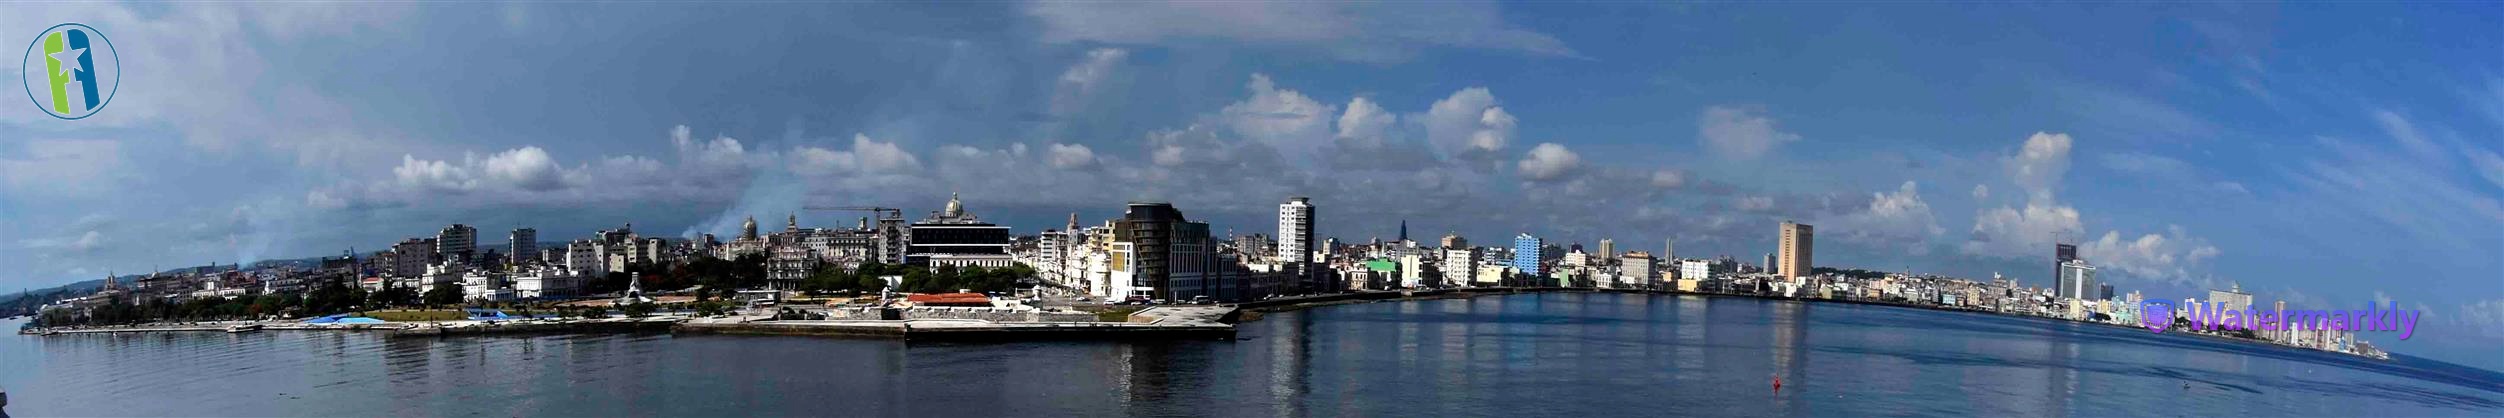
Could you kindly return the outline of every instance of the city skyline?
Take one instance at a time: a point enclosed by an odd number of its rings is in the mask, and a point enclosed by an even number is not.
[[[1984,17],[1943,5],[1885,7],[1699,6],[1645,10],[1659,25],[1589,11],[1457,2],[1441,15],[1302,4],[1252,12],[1330,19],[1211,19],[1214,5],[1156,5],[1121,11],[1084,5],[833,5],[810,9],[652,5],[588,11],[516,3],[486,10],[413,5],[249,7],[83,3],[0,16],[0,35],[15,41],[61,21],[81,21],[113,36],[129,74],[112,107],[84,121],[55,121],[23,104],[0,106],[0,287],[38,288],[149,268],[375,251],[458,222],[493,236],[524,226],[545,237],[577,237],[629,221],[662,236],[731,235],[746,216],[839,225],[850,216],[802,212],[813,204],[900,206],[917,216],[960,191],[992,221],[1031,236],[1077,211],[1086,220],[1118,218],[1124,200],[1168,200],[1221,233],[1273,232],[1280,199],[1309,195],[1320,209],[1315,237],[1391,238],[1404,220],[1423,237],[1455,232],[1487,247],[1525,231],[1559,246],[1614,238],[1633,250],[1674,238],[1680,256],[1750,259],[1776,250],[1775,224],[1791,219],[1820,228],[1819,264],[1985,279],[1994,271],[2047,287],[2054,240],[2077,242],[2100,282],[2159,295],[2191,295],[2240,283],[2259,300],[2333,308],[2391,299],[2428,311],[2439,339],[2470,347],[2504,341],[2504,235],[2504,161],[2494,140],[2504,129],[2504,73],[2496,38],[2442,34],[2495,33],[2496,12],[2409,11],[2358,5],[2291,10],[2099,11],[2056,5],[1996,8]],[[778,41],[723,46],[696,42],[687,21],[712,22]],[[2378,64],[2361,68],[2314,63],[2312,55]],[[931,15],[1000,25],[932,24]],[[536,68],[520,75],[480,68]]]

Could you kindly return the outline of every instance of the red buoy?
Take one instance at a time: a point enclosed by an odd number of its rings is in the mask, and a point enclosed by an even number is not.
[[[1772,376],[1773,382],[1773,389],[1777,391],[1781,389],[1782,385],[1782,381],[1778,375]]]

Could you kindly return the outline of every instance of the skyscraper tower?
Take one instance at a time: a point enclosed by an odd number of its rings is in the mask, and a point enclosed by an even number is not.
[[[1796,279],[1810,275],[1812,266],[1813,242],[1813,226],[1786,221],[1780,225],[1779,254],[1779,275],[1787,279]]]
[[[1597,253],[1592,255],[1600,261],[1599,265],[1607,265],[1609,260],[1613,260],[1616,254],[1616,248],[1613,239],[1604,238],[1599,240],[1598,244]]]
[[[1658,257],[1659,260],[1676,263],[1676,258],[1674,254],[1675,238],[1673,237],[1665,240],[1663,251]]]

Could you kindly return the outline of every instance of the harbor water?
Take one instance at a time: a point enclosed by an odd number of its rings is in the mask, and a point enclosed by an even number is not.
[[[938,343],[854,339],[625,333],[387,338],[374,333],[292,331],[0,336],[0,388],[7,388],[11,416],[1448,416],[1899,416],[2504,416],[2504,374],[2400,355],[2391,361],[2119,328],[2023,318],[1874,306],[1664,295],[1547,293],[1343,305],[1274,313],[1243,325],[1234,341]]]

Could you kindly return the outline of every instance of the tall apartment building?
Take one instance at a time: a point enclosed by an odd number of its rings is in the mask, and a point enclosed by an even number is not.
[[[1156,299],[1185,300],[1191,296],[1215,294],[1214,288],[1224,284],[1214,281],[1210,273],[1214,272],[1214,246],[1206,223],[1191,222],[1177,209],[1168,203],[1134,202],[1128,205],[1124,217],[1113,224],[1112,245],[1126,250],[1125,260],[1116,260],[1114,264],[1127,266],[1131,279],[1116,297],[1144,297]],[[1192,289],[1178,289],[1185,286]]]
[[[2095,279],[2097,268],[2082,260],[2072,260],[2061,262],[2057,271],[2055,291],[2055,297],[2069,299],[2090,299],[2095,297],[2098,290]]]
[[[1593,266],[1604,266],[1612,264],[1611,262],[1616,259],[1617,255],[1615,243],[1612,239],[1603,238],[1598,241],[1597,248],[1597,253],[1593,254]]]
[[[1314,221],[1315,209],[1307,197],[1295,196],[1279,206],[1276,258],[1280,265],[1297,278],[1297,284],[1305,289],[1315,288],[1311,266],[1315,245]]]
[[[540,253],[538,248],[536,230],[532,228],[517,228],[510,233],[510,255],[513,265],[520,266],[532,264]]]
[[[1538,277],[1546,277],[1547,271],[1542,266],[1542,256],[1545,245],[1544,240],[1526,233],[1520,233],[1516,238],[1514,244],[1514,254],[1511,265],[1518,273]]]
[[[1785,221],[1780,226],[1778,274],[1788,279],[1795,279],[1810,275],[1812,265],[1814,233],[1811,225]]]
[[[420,277],[425,275],[427,267],[436,260],[439,241],[435,238],[410,238],[393,246],[391,250],[391,275],[395,277]]]
[[[477,228],[462,224],[452,224],[441,230],[436,238],[437,247],[435,251],[438,258],[446,260],[456,260],[463,263],[472,263],[477,261]]]

